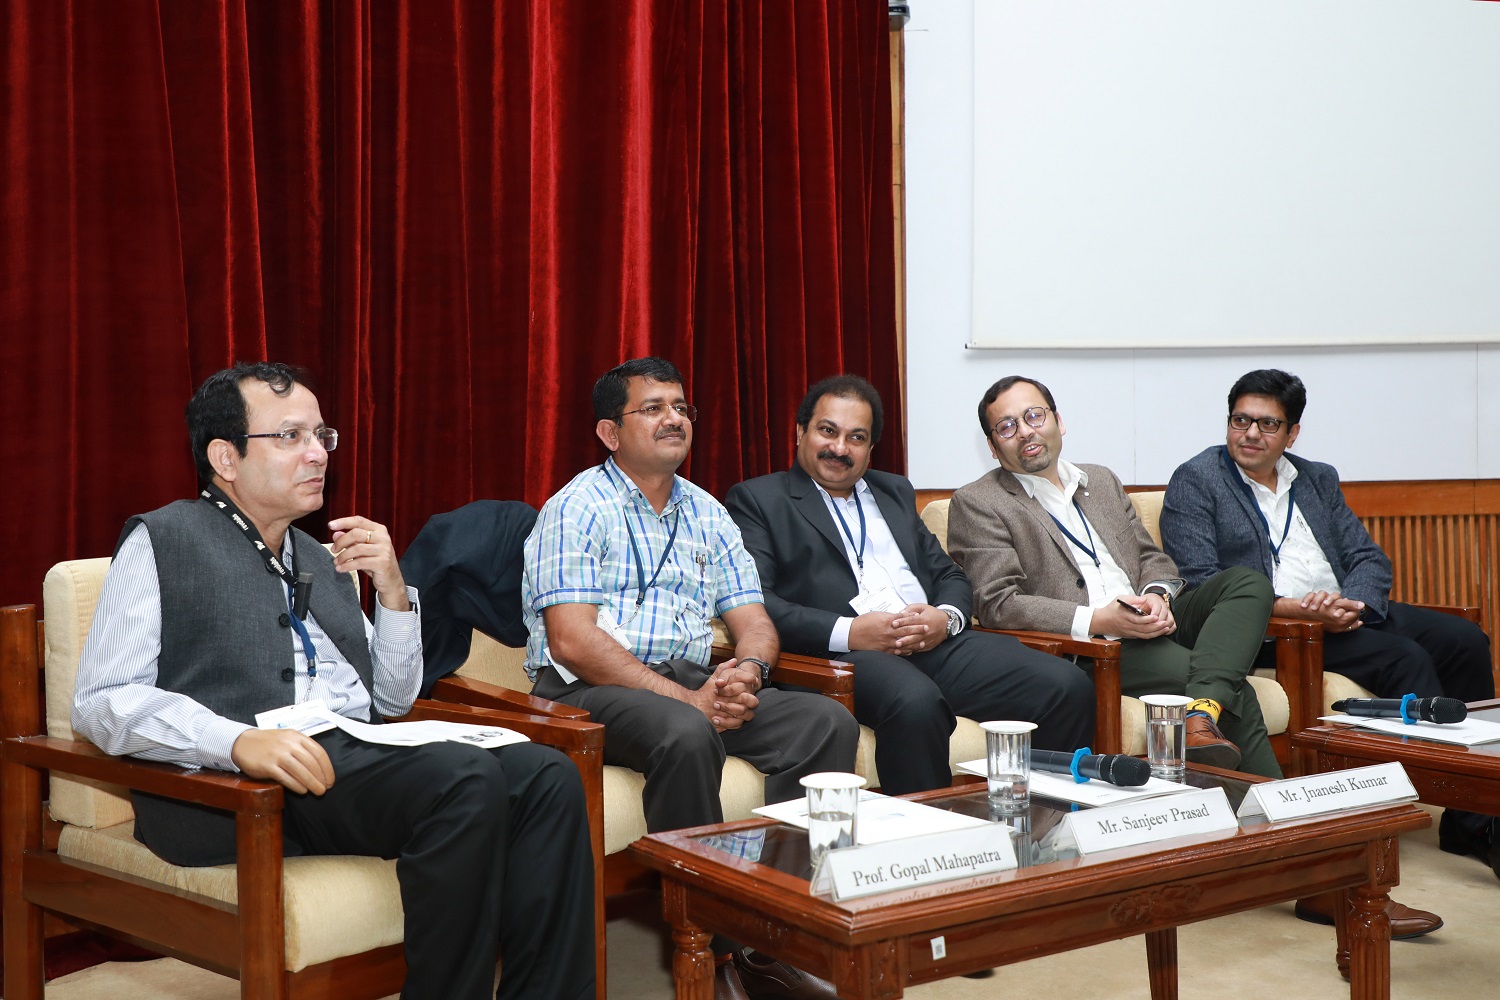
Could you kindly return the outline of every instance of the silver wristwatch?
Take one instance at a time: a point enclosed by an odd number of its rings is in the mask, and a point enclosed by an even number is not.
[[[957,611],[950,608],[945,608],[944,611],[948,618],[947,633],[949,637],[956,636],[963,629],[963,616]]]

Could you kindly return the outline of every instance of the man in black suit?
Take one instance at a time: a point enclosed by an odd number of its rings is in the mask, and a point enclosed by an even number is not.
[[[1072,663],[1027,648],[1013,638],[970,630],[972,591],[969,581],[917,516],[913,486],[903,477],[867,469],[883,424],[881,400],[873,385],[854,375],[839,375],[816,383],[803,399],[797,417],[797,460],[790,470],[739,483],[728,494],[727,505],[759,570],[766,606],[787,650],[849,661],[855,666],[855,716],[877,732],[877,768],[885,792],[899,794],[949,785],[948,741],[959,714],[981,721],[1002,719],[1036,721],[1035,746],[1072,751],[1089,741],[1094,727],[1094,696],[1089,678]]]

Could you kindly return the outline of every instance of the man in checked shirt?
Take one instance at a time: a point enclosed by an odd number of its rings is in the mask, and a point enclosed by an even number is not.
[[[653,832],[721,822],[720,775],[726,753],[745,759],[766,775],[765,797],[768,804],[801,796],[800,779],[811,772],[852,770],[859,729],[852,715],[830,698],[765,686],[779,650],[778,636],[765,610],[757,570],[725,508],[708,493],[675,474],[690,449],[697,409],[685,401],[682,376],[672,363],[657,357],[629,361],[602,375],[592,391],[597,435],[610,454],[602,464],[582,472],[545,504],[524,549],[523,611],[530,634],[526,663],[538,696],[586,709],[606,728],[605,761],[645,773],[644,808],[648,829]],[[719,973],[744,980],[751,991],[804,996],[815,980],[763,956],[736,955],[735,966]],[[721,617],[735,641],[735,658],[710,667],[713,617]]]

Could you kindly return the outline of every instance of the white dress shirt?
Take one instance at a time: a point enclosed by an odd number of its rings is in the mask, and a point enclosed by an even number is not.
[[[1075,609],[1071,632],[1072,639],[1089,638],[1093,610],[1127,594],[1134,595],[1135,591],[1131,580],[1089,524],[1074,500],[1077,491],[1082,488],[1087,496],[1087,473],[1067,461],[1059,459],[1057,469],[1064,488],[1060,491],[1050,480],[1039,476],[1017,473],[1016,477],[1028,495],[1035,499],[1077,539],[1093,548],[1093,556],[1071,541],[1067,547],[1087,588],[1089,603]]]
[[[1283,454],[1276,463],[1277,485],[1274,491],[1249,477],[1242,468],[1236,467],[1241,477],[1249,486],[1265,521],[1273,549],[1279,546],[1279,559],[1273,558],[1273,587],[1277,596],[1299,598],[1316,591],[1339,592],[1339,584],[1332,568],[1306,521],[1299,506],[1292,500],[1292,488],[1299,471]],[[1289,504],[1291,509],[1290,526],[1288,522]]]
[[[814,480],[843,541],[846,556],[858,582],[860,594],[875,593],[888,586],[906,605],[930,603],[928,595],[910,568],[881,512],[870,486],[861,478],[848,498],[835,498]],[[828,647],[831,652],[850,652],[849,635],[854,617],[841,617],[834,623]],[[940,609],[953,611],[963,617],[962,612],[950,605],[939,605]],[[862,570],[857,549],[862,540],[864,545]],[[860,509],[864,514],[864,531],[860,527]],[[960,631],[968,624],[961,621]]]
[[[139,523],[121,547],[107,573],[79,665],[72,712],[72,727],[108,754],[137,756],[186,766],[238,771],[231,758],[233,742],[250,726],[218,715],[188,696],[155,687],[161,644],[160,584],[147,525]],[[420,686],[423,670],[420,622],[415,588],[406,588],[414,610],[402,612],[387,611],[376,599],[376,624],[364,623],[372,657],[375,707],[382,715],[393,716],[408,712]],[[317,658],[316,678],[308,679],[301,640],[291,628],[287,652],[295,672],[295,697],[298,702],[321,697],[332,711],[363,721],[372,700],[353,667],[310,614],[305,621]],[[290,530],[281,550],[283,559],[291,559]]]

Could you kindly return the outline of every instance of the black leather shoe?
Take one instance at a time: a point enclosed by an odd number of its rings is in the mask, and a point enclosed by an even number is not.
[[[749,995],[757,1000],[765,998],[792,998],[796,1000],[837,1000],[837,993],[832,984],[773,959],[766,955],[743,948],[735,954],[733,964],[738,972],[740,981]]]
[[[716,968],[714,986],[714,1000],[750,1000],[749,995],[740,978],[736,964],[732,960],[721,964]]]

